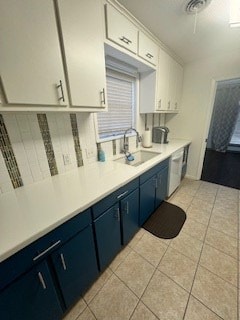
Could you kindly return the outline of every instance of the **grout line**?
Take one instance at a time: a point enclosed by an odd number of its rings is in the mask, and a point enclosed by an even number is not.
[[[193,280],[190,291],[187,303],[185,309],[183,317],[183,319],[185,319],[186,313],[190,299],[192,292],[193,287],[195,280],[197,272],[198,272],[199,264],[203,250],[204,245],[205,241],[208,228],[210,223],[211,217],[210,217],[208,225],[206,231],[205,236],[203,240],[203,244],[201,250],[197,264],[197,265],[194,275]],[[215,195],[215,200],[213,204],[213,208],[214,207],[214,204],[216,200],[216,196]],[[214,209],[212,208],[211,213],[212,215],[212,210]]]

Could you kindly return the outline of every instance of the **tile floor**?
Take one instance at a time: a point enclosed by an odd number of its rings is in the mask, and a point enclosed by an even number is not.
[[[181,207],[187,212],[187,219],[179,235],[171,240],[160,239],[142,229],[137,233],[128,246],[124,248],[88,291],[70,311],[65,317],[64,320],[166,320],[200,320],[239,319],[239,292],[240,288],[239,277],[239,231],[238,224],[239,202],[239,191],[229,188],[201,181],[196,181],[185,179],[175,193],[168,201]]]

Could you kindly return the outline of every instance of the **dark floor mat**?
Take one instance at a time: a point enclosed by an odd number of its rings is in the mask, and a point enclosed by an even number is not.
[[[179,233],[186,219],[186,213],[182,209],[177,206],[170,203],[164,201],[149,218],[144,224],[143,228],[160,238],[169,239],[176,237]]]

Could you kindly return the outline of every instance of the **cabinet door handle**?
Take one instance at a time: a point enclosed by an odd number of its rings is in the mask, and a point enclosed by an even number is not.
[[[117,199],[120,199],[121,198],[128,193],[128,190],[126,191],[121,194],[117,196]]]
[[[120,40],[127,44],[132,43],[132,41],[124,36],[123,36],[119,38]]]
[[[61,253],[60,256],[62,264],[64,270],[68,270],[67,269],[64,257],[63,253]]]
[[[48,289],[47,288],[46,284],[42,275],[41,272],[38,272],[38,277],[41,284],[44,290]]]
[[[119,208],[116,208],[116,213],[115,218],[118,220],[116,221],[120,221],[120,212]]]
[[[158,107],[159,105],[159,109],[161,109],[161,98],[159,101]]]
[[[177,109],[178,105],[179,104],[175,103],[175,109]]]
[[[57,84],[57,88],[60,88],[61,92],[61,97],[59,97],[59,100],[63,100],[61,101],[65,102],[65,100],[63,88],[62,82],[60,79],[59,84],[58,86]]]
[[[106,103],[105,93],[105,89],[103,88],[104,89],[100,92],[102,97],[101,102],[101,103],[105,105]]]
[[[168,101],[168,109],[170,109],[170,101]]]
[[[154,187],[157,188],[158,186],[157,178],[155,178],[153,179],[154,185]]]
[[[154,56],[149,53],[147,53],[146,56],[150,59],[152,59]]]
[[[34,263],[36,261],[43,256],[52,249],[61,243],[61,240],[59,240],[45,250],[39,254],[35,257],[33,259]]]

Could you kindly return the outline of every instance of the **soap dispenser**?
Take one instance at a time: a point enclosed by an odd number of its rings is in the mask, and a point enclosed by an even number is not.
[[[105,155],[104,150],[103,152],[100,142],[98,145],[97,143],[98,157],[98,161],[103,162],[105,161]]]

